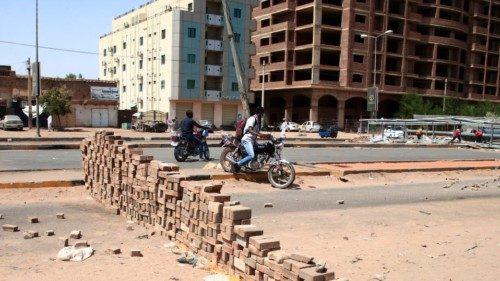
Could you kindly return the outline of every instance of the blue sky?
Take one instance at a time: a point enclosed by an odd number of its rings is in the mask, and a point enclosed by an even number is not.
[[[111,31],[111,24],[112,18],[139,6],[148,0],[39,0],[39,46],[45,46],[94,52],[98,53],[98,37]],[[0,41],[6,41],[35,44],[35,0],[2,0],[0,8]],[[43,76],[62,77],[71,72],[76,74],[81,73],[86,79],[98,78],[98,55],[91,55],[70,53],[40,49],[39,56]],[[25,62],[29,56],[34,61],[36,48],[5,44],[0,42],[0,65],[10,65],[19,74],[26,74]]]

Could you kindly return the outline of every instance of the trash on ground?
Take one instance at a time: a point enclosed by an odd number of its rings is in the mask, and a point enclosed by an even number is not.
[[[57,256],[57,259],[63,261],[71,261],[80,262],[88,258],[92,255],[94,251],[92,247],[88,247],[76,249],[74,246],[68,246],[70,247],[65,247],[60,250]]]

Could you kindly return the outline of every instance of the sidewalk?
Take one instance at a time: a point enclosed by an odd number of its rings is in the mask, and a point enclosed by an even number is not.
[[[388,162],[366,163],[350,163],[294,164],[297,178],[306,176],[315,177],[334,176],[338,177],[350,174],[373,173],[427,172],[471,170],[484,169],[496,170],[500,168],[500,160],[478,160],[464,161],[433,161],[411,162]],[[80,185],[84,184],[82,171],[78,169],[76,170],[57,170],[37,171],[15,172],[0,172],[0,189],[5,188],[29,188],[52,187],[67,187]],[[226,173],[220,170],[213,168],[207,167],[207,169],[182,169],[181,174],[193,179],[204,180],[226,180],[231,179],[253,181],[267,181],[267,171],[262,171],[251,173],[242,173],[236,174]],[[213,166],[213,162],[208,164]]]

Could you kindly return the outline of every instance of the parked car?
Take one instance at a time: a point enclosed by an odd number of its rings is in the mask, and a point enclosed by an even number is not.
[[[211,121],[207,120],[200,120],[199,123],[200,125],[210,128],[209,132],[212,133],[213,133],[215,127]]]
[[[338,132],[339,129],[338,129],[337,125],[331,125],[326,127],[326,126],[321,129],[320,128],[319,134],[321,138],[337,138]]]
[[[23,123],[21,119],[18,116],[14,115],[7,115],[3,118],[5,119],[0,120],[0,128],[4,130],[11,129],[23,130]]]
[[[305,121],[300,127],[300,131],[309,132],[319,132],[319,131],[321,128],[320,124],[318,122],[310,121]]]
[[[384,137],[389,138],[403,138],[405,133],[404,128],[401,126],[387,126],[384,130]]]
[[[300,128],[299,129],[299,124],[298,124],[294,122],[288,122],[288,127],[287,131],[294,132],[298,132]]]

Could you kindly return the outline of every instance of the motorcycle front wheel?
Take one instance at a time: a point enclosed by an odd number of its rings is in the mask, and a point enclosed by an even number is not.
[[[211,160],[210,155],[210,153],[209,148],[207,143],[203,143],[203,155],[206,161],[207,159],[207,161]]]
[[[295,171],[293,165],[289,163],[283,162],[282,163],[272,164],[268,171],[268,179],[273,187],[282,189],[290,187],[293,183],[295,179]]]
[[[180,143],[175,147],[174,151],[174,155],[175,159],[179,162],[183,162],[187,159],[188,155],[185,145],[184,145]]]

